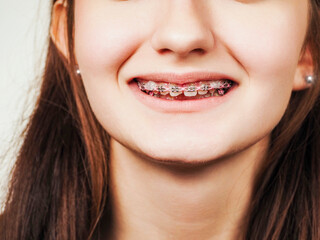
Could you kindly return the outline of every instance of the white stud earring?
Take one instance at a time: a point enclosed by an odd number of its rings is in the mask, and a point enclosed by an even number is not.
[[[305,78],[306,83],[309,84],[313,84],[315,81],[315,79],[313,75],[307,75]]]
[[[76,69],[76,73],[77,75],[81,75],[81,72],[79,68],[77,66]]]

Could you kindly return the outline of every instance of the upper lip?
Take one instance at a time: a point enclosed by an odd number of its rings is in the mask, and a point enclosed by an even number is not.
[[[138,75],[130,79],[132,80],[136,79],[140,79],[148,81],[161,82],[165,82],[179,84],[189,83],[194,82],[212,80],[232,80],[232,81],[236,82],[232,77],[222,73],[212,72],[191,72],[187,73],[180,74],[174,73],[156,73],[144,74]]]

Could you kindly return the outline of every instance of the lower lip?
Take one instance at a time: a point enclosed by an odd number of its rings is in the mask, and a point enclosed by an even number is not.
[[[141,91],[135,81],[130,81],[129,86],[136,98],[142,103],[148,107],[156,111],[175,113],[179,113],[196,112],[202,111],[209,110],[222,104],[228,100],[233,94],[238,85],[234,84],[228,91],[225,95],[221,96],[216,96],[205,98],[200,99],[184,100],[171,100],[163,99],[151,96]]]

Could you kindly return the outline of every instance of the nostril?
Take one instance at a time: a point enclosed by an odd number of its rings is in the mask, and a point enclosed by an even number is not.
[[[169,49],[167,48],[163,48],[165,49],[160,49],[159,52],[160,54],[164,54],[169,52],[173,52]]]
[[[195,48],[197,49],[194,49],[188,52],[179,52],[180,55],[184,55],[192,53],[196,53],[201,55],[205,54],[206,51],[204,49],[200,48]],[[168,48],[162,48],[164,49],[160,49],[159,52],[161,54],[166,54],[171,52],[175,52]],[[178,52],[177,50],[176,52]]]
[[[204,54],[205,52],[205,50],[201,48],[195,48],[197,49],[193,49],[191,52],[191,53],[195,53]]]

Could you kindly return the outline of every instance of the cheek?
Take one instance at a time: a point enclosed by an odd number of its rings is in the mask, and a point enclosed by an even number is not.
[[[283,77],[288,79],[288,75],[292,78],[298,61],[302,45],[306,34],[307,22],[307,1],[300,1],[300,3],[289,3],[289,1],[285,1],[276,4],[271,0],[269,6],[267,2],[265,7],[254,8],[254,6],[250,7],[238,8],[230,21],[225,23],[223,31],[220,32],[227,45],[235,57],[248,73],[249,77],[257,79],[267,75],[269,79]]]
[[[95,3],[90,4],[86,3],[81,4],[80,0],[80,4],[76,5],[75,13],[75,46],[76,58],[79,64],[82,74],[90,73],[94,72],[96,75],[105,73],[106,71],[116,73],[117,70],[128,57],[133,54],[141,42],[145,33],[142,31],[144,26],[138,21],[132,21],[132,13],[124,14],[126,13],[119,14],[118,11],[111,11],[114,9],[100,6]]]
[[[231,11],[235,14],[230,17],[230,21],[226,20],[216,32],[219,38],[223,40],[225,45],[248,75],[248,79],[240,84],[243,90],[239,99],[239,105],[244,106],[239,113],[238,118],[249,124],[246,128],[237,129],[233,132],[239,133],[239,137],[247,135],[249,130],[253,134],[262,133],[259,131],[265,131],[265,135],[273,130],[282,117],[286,109],[291,95],[294,76],[299,58],[302,45],[306,35],[307,23],[306,19],[307,7],[306,1],[300,4],[289,4],[289,1],[284,1],[278,4],[272,3],[269,8],[242,7],[243,9],[237,8],[237,11]],[[296,17],[301,15],[301,19]]]
[[[136,47],[138,40],[137,35],[129,31],[127,26],[105,24],[96,24],[92,27],[89,22],[83,23],[80,20],[79,25],[82,27],[77,29],[75,39],[77,39],[75,46],[77,61],[83,66],[79,66],[84,74],[86,71],[98,73],[101,71],[110,70],[115,70],[130,54]]]

